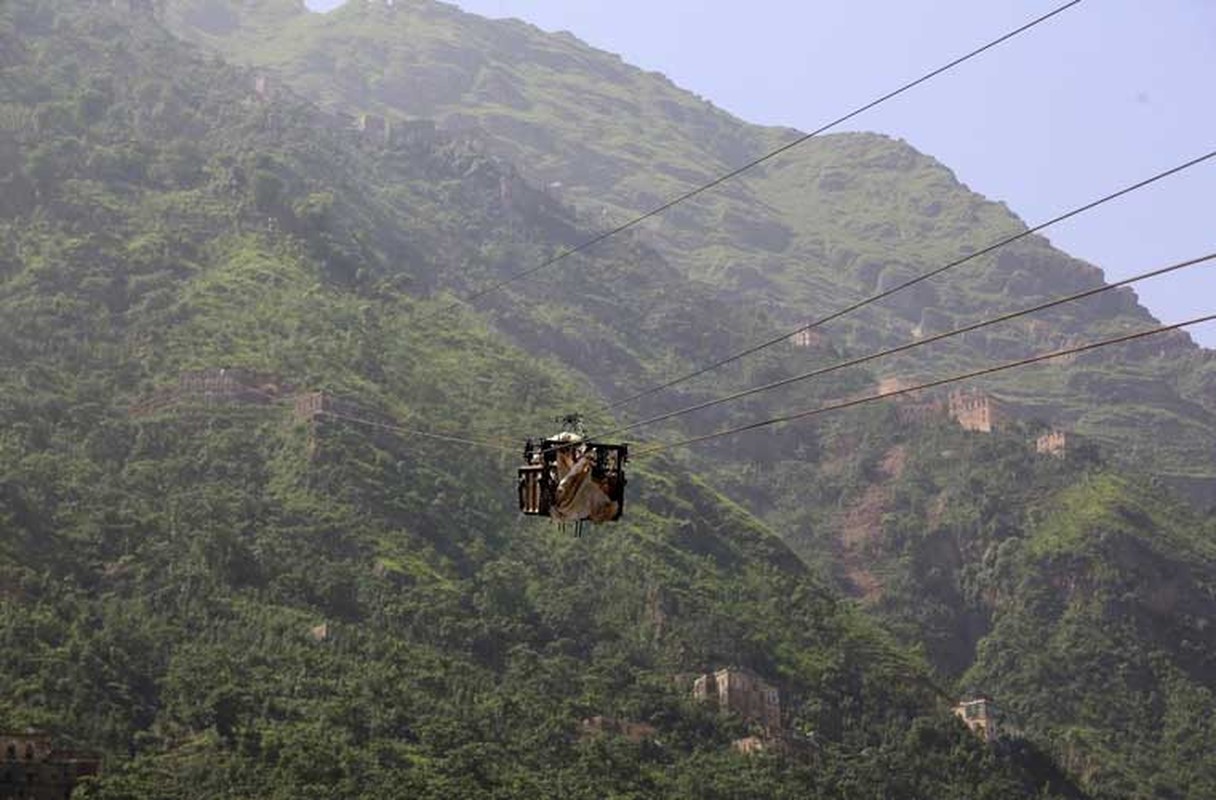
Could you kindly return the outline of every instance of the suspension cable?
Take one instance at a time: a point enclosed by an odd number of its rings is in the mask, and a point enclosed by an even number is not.
[[[731,402],[753,395],[822,376],[834,372],[958,336],[993,325],[1005,322],[1146,280],[1205,263],[1216,259],[1216,252],[1140,274],[1111,284],[1107,284],[1016,311],[960,327],[922,339],[912,341],[884,350],[840,362],[808,372],[692,405],[597,434],[595,439],[616,435],[704,409]]]
[[[469,439],[446,434],[404,427],[323,409],[316,412],[318,414],[354,423],[399,433],[444,441],[500,450],[506,452],[515,452],[518,448],[501,443],[509,440],[503,439],[498,443],[482,440]],[[253,386],[242,386],[243,390],[249,391],[265,396],[273,405],[291,402],[291,398],[277,395]]]
[[[1102,340],[1084,345],[1063,349],[912,386],[838,402],[808,410],[788,414],[670,443],[658,444],[635,450],[630,457],[650,455],[668,450],[737,434],[752,430],[862,405],[897,396],[908,394],[1058,358],[1090,351],[1216,320],[1216,313],[1181,322]]]
[[[814,329],[892,295],[1054,225],[1145,187],[1216,157],[1216,149],[1201,156],[1116,191],[1013,235],[997,241],[975,252],[883,291],[858,301],[815,321],[748,347],[729,356],[605,406],[601,411],[611,411],[715,370],[726,365],[787,340],[793,335]]]
[[[565,250],[536,265],[508,276],[484,288],[473,292],[440,309],[440,313],[452,311],[463,303],[471,303],[546,268],[550,267],[661,214],[797,147],[809,140],[952,69],[1078,5],[1083,0],[1071,0],[1057,8],[869,102],[846,114],[702,185],[685,192],[626,222]]]
[[[358,417],[338,413],[322,409],[319,414],[337,419],[393,432],[443,441],[464,444],[506,452],[516,452],[518,448],[482,440],[477,440],[398,426]]]

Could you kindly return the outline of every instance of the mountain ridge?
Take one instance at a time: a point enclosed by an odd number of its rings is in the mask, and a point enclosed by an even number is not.
[[[1214,780],[1205,754],[1177,744],[1206,740],[1206,722],[1181,712],[1210,704],[1210,520],[1171,506],[1164,490],[1135,491],[1104,444],[1072,440],[1063,459],[1033,452],[1041,426],[1020,422],[985,436],[941,416],[910,426],[888,405],[633,463],[626,522],[579,537],[514,515],[512,457],[409,435],[410,430],[513,442],[573,408],[595,408],[618,392],[770,332],[781,313],[738,302],[641,234],[580,257],[539,286],[512,286],[473,311],[448,302],[584,238],[595,227],[480,139],[416,123],[388,136],[230,66],[110,7],[17,0],[0,9],[0,31],[19,31],[27,50],[2,75],[0,150],[0,243],[0,641],[0,673],[9,689],[0,727],[38,725],[109,755],[106,775],[80,792],[97,797],[299,796],[852,797],[862,792],[943,797],[1204,795]],[[816,743],[813,759],[734,754],[731,743],[758,731],[745,719],[698,705],[674,678],[726,666],[749,667],[779,687],[787,726]],[[309,414],[288,402],[213,401],[204,393],[134,416],[131,406],[197,374],[236,368],[270,373],[282,401],[298,391],[338,394],[397,431]],[[774,349],[691,396],[780,376],[851,353],[860,335]],[[995,692],[1017,715],[1001,746],[987,748],[951,717],[948,700],[971,690]],[[867,390],[883,376],[855,369],[831,382],[717,412],[697,423],[726,422]],[[652,726],[654,740],[584,736],[583,721],[603,715]],[[881,582],[873,604],[851,602],[836,570],[854,564]],[[842,520],[856,561],[834,559]],[[1111,375],[1105,358],[1061,374]],[[1155,637],[1152,614],[1165,613],[1177,626]]]
[[[0,662],[6,688],[0,728],[47,727],[59,741],[104,752],[105,769],[77,789],[85,797],[400,797],[799,796],[845,796],[858,780],[893,792],[1006,794],[1034,788],[1062,798],[1083,796],[1029,744],[998,754],[973,739],[925,688],[925,667],[817,580],[763,524],[667,459],[636,465],[629,521],[585,538],[520,521],[510,506],[512,459],[315,415],[264,398],[317,389],[352,396],[372,415],[444,432],[518,431],[518,412],[543,419],[594,394],[557,356],[520,350],[483,318],[447,313],[428,289],[496,275],[502,254],[546,250],[561,209],[503,203],[511,172],[453,139],[425,134],[385,150],[291,97],[260,99],[247,73],[182,47],[112,7],[14,0],[0,14],[28,47],[0,82],[0,102],[40,119],[37,129],[4,130],[3,181],[24,188],[0,218],[0,309]],[[780,758],[744,759],[730,743],[753,732],[746,720],[697,704],[672,676],[727,665],[751,667],[780,683],[790,726],[817,730],[819,768]],[[582,736],[581,720],[605,714],[648,722],[659,734],[647,742]],[[255,375],[258,392],[189,391],[189,381]]]
[[[350,3],[323,15],[295,9],[288,36],[251,22],[260,34],[248,37],[239,26],[204,43],[240,61],[271,70],[321,104],[385,115],[391,119],[426,118],[453,130],[472,131],[498,156],[575,208],[588,228],[611,228],[800,135],[789,129],[753,127],[656,77],[569,37],[555,37],[525,23],[485,20],[440,3],[416,2],[390,5]],[[765,310],[777,332],[824,315],[875,292],[1025,230],[1025,224],[1005,206],[969,191],[944,165],[901,142],[876,134],[848,133],[816,137],[789,154],[643,224],[633,235],[685,276],[710,286],[724,304],[734,304],[742,293]],[[993,377],[987,384],[1031,416],[1047,413],[1053,422],[1157,461],[1156,470],[1197,501],[1216,485],[1207,454],[1216,443],[1209,431],[1216,395],[1182,376],[1213,373],[1213,356],[1179,333],[1168,352],[1181,369],[1165,360],[1103,353],[1084,359],[1104,371],[1121,373],[1119,394],[1078,383],[1051,366],[1035,371],[1033,379]],[[952,271],[948,280],[923,283],[824,329],[845,350],[869,350],[1101,282],[1100,269],[1054,250],[1040,233]],[[1047,313],[1044,320],[995,329],[890,362],[887,375],[941,377],[941,360],[976,366],[1077,343],[1082,336],[1116,335],[1154,321],[1127,289]],[[197,31],[180,21],[194,0],[176,0],[167,5],[166,22],[177,34],[198,39]],[[1150,405],[1130,399],[1142,392],[1169,394]],[[544,284],[569,265],[558,265],[527,285]],[[392,88],[404,80],[414,91]]]

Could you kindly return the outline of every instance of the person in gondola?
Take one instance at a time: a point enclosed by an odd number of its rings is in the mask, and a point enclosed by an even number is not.
[[[542,442],[538,449],[531,439],[524,448],[524,464],[520,469],[520,508],[525,514],[547,516],[560,523],[603,522],[615,521],[621,517],[625,479],[623,468],[627,455],[626,446],[598,444],[587,441],[579,430],[566,430]]]

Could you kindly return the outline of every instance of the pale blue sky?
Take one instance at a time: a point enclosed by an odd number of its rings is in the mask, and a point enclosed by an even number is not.
[[[1005,203],[1032,225],[1108,192],[1216,148],[1216,0],[1086,0],[1054,20],[954,71],[858,118],[845,129],[878,131],[903,138],[946,164],[971,188]],[[1064,0],[852,0],[848,3],[776,0],[459,0],[460,8],[490,17],[516,16],[547,30],[568,30],[594,46],[617,53],[635,65],[665,73],[677,83],[748,121],[810,130],[1056,6]],[[1111,280],[1216,250],[1216,158],[1182,175],[1046,232],[1056,245],[1105,269]],[[1216,311],[1216,264],[1139,285],[1138,294],[1157,316],[1169,322]],[[1205,345],[1216,348],[1216,324],[1191,331]],[[313,8],[338,6],[339,0],[309,0]]]

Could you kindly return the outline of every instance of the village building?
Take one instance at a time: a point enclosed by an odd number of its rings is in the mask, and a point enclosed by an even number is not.
[[[889,395],[904,391],[903,397],[909,394],[905,391],[911,388],[913,384],[903,378],[892,376],[879,378],[876,388],[876,393],[880,395]]]
[[[1053,456],[1059,458],[1063,458],[1067,455],[1068,436],[1066,432],[1058,430],[1053,430],[1036,438],[1036,452],[1040,454]]]
[[[768,732],[779,732],[782,727],[779,693],[777,688],[749,670],[743,669],[726,668],[698,676],[693,687],[693,695],[697,700],[716,703],[721,711],[735,713],[745,721],[761,726]]]
[[[366,407],[351,400],[344,399],[322,390],[295,395],[293,406],[293,416],[296,422],[316,427],[323,419],[328,418],[340,420],[356,421],[370,426],[381,435],[388,432],[397,424],[393,417]]]
[[[963,700],[956,704],[953,710],[955,715],[961,719],[973,733],[987,743],[994,743],[998,737],[997,710],[991,698],[985,695],[979,695],[967,700]]]
[[[999,403],[994,397],[977,389],[953,391],[948,397],[947,412],[950,418],[955,420],[964,430],[986,433],[991,433],[1004,423],[1004,415]]]
[[[810,323],[807,323],[808,327],[804,327],[793,334],[788,339],[793,346],[801,348],[809,348],[819,346],[823,341],[823,336],[818,331],[813,330],[809,327]]]
[[[814,755],[814,744],[810,739],[790,734],[785,730],[781,714],[780,695],[776,687],[750,670],[738,668],[725,668],[694,676],[682,675],[677,679],[684,685],[693,677],[693,696],[697,701],[715,703],[721,712],[735,714],[753,728],[750,735],[734,740],[731,745],[732,749],[741,754],[751,756],[763,753],[780,755],[806,760]]]
[[[323,458],[322,447],[323,436],[319,434],[325,427],[326,422],[360,423],[376,444],[386,449],[397,450],[401,443],[395,432],[396,420],[390,416],[365,407],[355,402],[321,391],[313,391],[294,396],[293,417],[296,422],[307,427],[306,453],[310,462]]]
[[[8,732],[0,733],[0,753],[6,763],[21,761],[44,761],[48,759],[53,750],[51,737],[47,734],[31,730],[22,733],[14,732]]]

